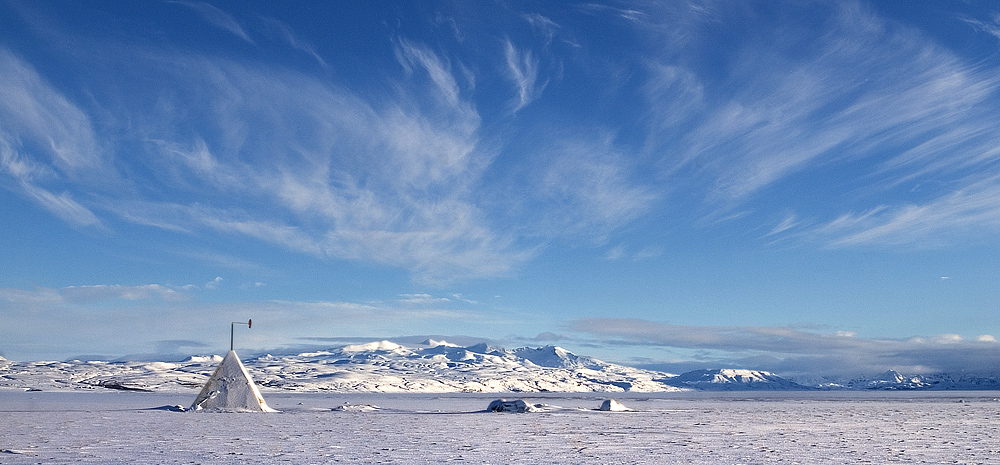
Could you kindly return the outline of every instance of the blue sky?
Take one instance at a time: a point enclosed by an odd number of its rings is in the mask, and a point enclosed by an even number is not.
[[[510,346],[553,344],[610,361],[670,369],[737,366],[815,377],[884,371],[993,370],[1000,361],[1000,241],[1000,131],[1000,9],[991,2],[713,1],[623,2],[87,2],[47,1],[0,3],[0,264],[0,354],[18,360],[203,353],[224,350],[230,321],[256,320],[236,341],[247,350],[275,350],[345,339],[429,335],[481,337]]]

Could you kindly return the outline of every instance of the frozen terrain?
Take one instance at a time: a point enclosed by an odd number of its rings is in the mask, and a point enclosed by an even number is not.
[[[902,463],[1000,464],[1000,392],[757,392],[621,394],[614,397],[632,411],[597,411],[605,397],[599,394],[536,394],[507,397],[543,407],[532,413],[492,413],[484,410],[497,395],[464,393],[448,394],[391,394],[273,393],[266,400],[281,413],[221,413],[179,412],[157,407],[191,403],[193,395],[102,390],[89,392],[0,391],[0,463],[464,463],[468,464],[601,463],[787,464]]]

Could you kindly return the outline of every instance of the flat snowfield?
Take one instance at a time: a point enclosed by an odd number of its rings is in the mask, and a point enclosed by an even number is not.
[[[679,393],[618,395],[614,398],[634,411],[604,412],[595,410],[607,396],[596,394],[493,395],[451,394],[299,394],[263,393],[267,402],[282,413],[218,413],[170,411],[156,407],[191,403],[192,395],[120,392],[34,392],[0,391],[0,463],[406,463],[525,464],[548,463],[752,464],[767,463],[931,463],[1000,464],[1000,392],[824,393],[809,392],[755,393]],[[483,411],[491,400],[500,397],[548,405],[539,413],[495,413]]]

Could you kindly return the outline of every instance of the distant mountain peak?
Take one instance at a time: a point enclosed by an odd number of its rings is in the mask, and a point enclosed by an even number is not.
[[[470,346],[464,348],[471,352],[482,354],[495,354],[504,352],[504,349],[501,347],[488,344],[484,342]]]
[[[875,378],[875,380],[882,381],[898,383],[902,383],[905,379],[903,375],[898,372],[894,370],[888,370]]]
[[[662,382],[673,386],[709,390],[746,390],[750,389],[771,390],[799,390],[808,388],[769,372],[763,371],[743,369],[702,369],[684,373],[673,378],[668,378]]]
[[[432,348],[440,346],[451,347],[461,347],[461,346],[447,342],[442,340],[440,341],[432,339],[427,339],[420,344],[426,345]]]
[[[390,352],[397,351],[401,349],[405,349],[403,346],[386,340],[374,342],[364,344],[350,345],[343,347],[339,350],[343,353],[368,352]]]
[[[510,354],[529,361],[535,365],[542,367],[559,368],[594,368],[604,366],[603,362],[599,362],[589,357],[579,356],[569,351],[557,346],[550,345],[545,347],[537,348],[524,347],[509,351]]]

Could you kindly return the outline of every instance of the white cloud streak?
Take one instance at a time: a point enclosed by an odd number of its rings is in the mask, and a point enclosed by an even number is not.
[[[283,22],[272,18],[261,18],[265,25],[267,30],[281,38],[286,43],[294,49],[304,53],[310,56],[323,68],[329,68],[328,64],[317,51],[312,43],[302,38],[288,25]]]
[[[513,240],[493,232],[471,189],[493,156],[478,145],[479,115],[464,98],[446,60],[425,47],[402,41],[396,54],[411,80],[399,83],[400,94],[393,104],[377,107],[346,91],[302,75],[174,56],[170,66],[196,99],[205,98],[217,109],[191,143],[176,142],[181,136],[158,123],[149,129],[151,148],[176,163],[165,163],[157,182],[181,188],[206,201],[205,205],[155,201],[139,198],[129,202],[116,201],[105,206],[131,222],[178,231],[195,231],[203,228],[250,237],[322,257],[372,261],[410,269],[418,280],[430,282],[504,274],[531,255],[516,249]],[[263,201],[253,210],[243,207],[246,195]]]
[[[495,151],[479,144],[480,118],[473,104],[463,96],[472,81],[457,82],[451,61],[426,46],[402,40],[396,46],[396,57],[407,72],[405,78],[391,81],[398,98],[373,103],[352,92],[304,74],[193,55],[136,49],[136,56],[123,57],[128,67],[163,76],[178,87],[160,96],[155,110],[120,115],[149,152],[141,178],[120,184],[117,168],[137,161],[132,154],[114,153],[122,160],[102,159],[87,116],[27,66],[5,51],[0,56],[0,72],[6,83],[0,95],[0,112],[7,116],[0,125],[1,167],[23,194],[74,226],[103,227],[95,206],[132,223],[186,233],[208,230],[264,241],[316,256],[381,263],[408,269],[419,282],[440,282],[506,274],[533,254],[515,246],[515,237],[496,233],[474,190]],[[209,4],[184,2],[236,35],[242,31],[231,17],[218,15]],[[40,180],[57,184],[64,193],[52,193]],[[157,190],[177,193],[168,199],[147,194]],[[35,145],[22,151],[21,144],[27,140]],[[78,201],[85,194],[88,207]]]
[[[399,301],[400,303],[412,305],[431,305],[449,302],[451,299],[440,297],[435,297],[429,294],[401,294]]]
[[[204,20],[211,24],[236,36],[247,43],[254,44],[253,40],[249,37],[237,20],[229,14],[218,8],[206,2],[182,1],[171,1],[170,3],[180,4],[192,9],[198,13]]]
[[[988,34],[999,40],[1000,40],[1000,13],[994,13],[992,17],[988,20],[984,20],[968,17],[962,17],[961,20],[967,23],[977,30]]]
[[[608,250],[604,257],[608,260],[620,260],[625,258],[629,258],[635,262],[647,260],[661,256],[664,252],[664,247],[660,246],[646,246],[634,252],[628,251],[624,245],[618,245]]]
[[[505,42],[506,58],[509,73],[509,77],[514,84],[518,94],[513,106],[513,113],[518,112],[540,96],[547,83],[538,84],[538,60],[534,58],[530,50],[522,52],[518,51],[509,39]]]
[[[459,87],[450,70],[450,65],[445,59],[426,47],[418,45],[408,41],[401,41],[397,50],[397,59],[408,73],[413,73],[417,69],[422,69],[435,85],[439,95],[443,96],[446,105],[459,106],[466,106],[460,100],[460,92]]]
[[[26,194],[51,213],[72,225],[80,227],[95,227],[101,230],[106,230],[96,215],[87,208],[75,201],[67,191],[57,195],[31,184],[26,183],[21,186]]]
[[[927,234],[951,231],[996,231],[996,210],[988,205],[981,172],[992,170],[1000,155],[1000,138],[991,127],[1000,81],[994,73],[976,69],[913,30],[885,22],[855,2],[840,5],[828,25],[839,33],[813,36],[801,30],[775,32],[771,49],[746,48],[726,80],[716,84],[673,62],[676,50],[669,54],[672,59],[650,65],[652,81],[646,87],[652,113],[663,129],[653,132],[649,145],[670,155],[663,158],[665,173],[672,176],[698,176],[709,189],[705,197],[722,217],[733,208],[753,201],[756,195],[782,181],[815,175],[862,160],[876,167],[870,173],[871,198],[881,202],[867,207],[883,212],[860,219],[848,213],[829,225],[794,229],[796,234],[808,229],[820,239],[836,245],[865,242],[896,243],[911,241],[915,234],[904,225],[940,223],[939,227],[922,229]],[[886,192],[904,183],[929,179],[950,182],[958,194],[946,193],[922,206],[884,204]],[[790,36],[809,43],[816,52],[793,58],[785,54]],[[847,222],[861,229],[844,229],[841,238],[827,235]],[[794,230],[787,221],[776,227],[768,236]],[[974,204],[967,209],[958,205],[967,200]]]
[[[538,220],[545,230],[560,231],[559,235],[576,234],[588,237],[602,239],[611,231],[647,213],[659,198],[658,190],[634,181],[633,165],[614,145],[609,135],[595,139],[591,137],[563,138],[556,145],[547,147],[548,164],[541,172],[540,191],[548,201],[559,207],[553,211],[545,210],[546,218]]]
[[[170,287],[157,284],[130,286],[116,285],[102,285],[72,286],[60,289],[60,293],[65,301],[77,303],[92,301],[106,301],[121,300],[132,301],[136,300],[161,299],[167,301],[185,300],[187,296],[181,291]]]
[[[70,286],[57,289],[47,288],[41,288],[30,290],[0,288],[0,299],[12,304],[40,304],[45,305],[68,304],[79,304],[91,302],[102,302],[152,300],[175,302],[189,300],[189,292],[199,288],[193,285],[175,286],[157,284],[135,285],[86,285]]]
[[[0,79],[5,83],[0,88],[0,174],[6,174],[16,189],[54,215],[77,227],[88,227],[105,230],[97,216],[87,207],[76,201],[69,192],[55,193],[43,186],[56,183],[61,180],[84,181],[108,174],[98,150],[93,131],[88,117],[41,78],[36,71],[6,50],[0,50]],[[114,177],[103,179],[114,182]]]
[[[533,30],[541,34],[544,39],[543,45],[547,47],[551,44],[556,34],[561,28],[559,25],[549,18],[538,13],[531,13],[523,15],[524,20],[528,22],[532,27]],[[508,39],[508,44],[510,43]]]
[[[982,231],[981,236],[1000,229],[1000,179],[994,178],[970,185],[963,189],[933,199],[926,203],[895,206],[882,205],[864,213],[847,213],[806,233],[816,237],[825,237],[831,247],[840,247],[877,244],[902,245],[913,245],[936,247],[952,243],[957,239],[956,235],[968,238],[975,235],[969,232]]]

